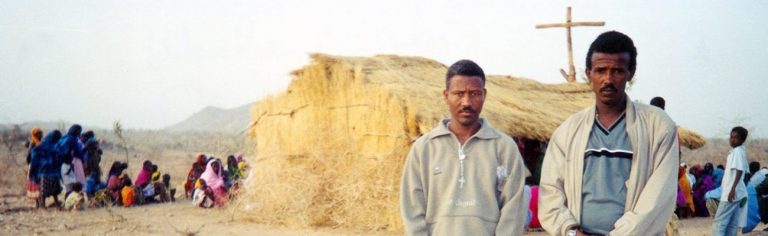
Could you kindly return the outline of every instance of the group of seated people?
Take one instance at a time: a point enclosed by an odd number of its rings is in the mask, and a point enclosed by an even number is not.
[[[154,164],[149,160],[145,160],[140,170],[136,176],[136,180],[132,181],[130,177],[123,171],[128,168],[128,164],[116,161],[111,166],[107,180],[107,184],[102,189],[96,188],[87,190],[87,192],[94,192],[96,205],[104,205],[108,204],[128,207],[150,203],[162,203],[175,201],[175,196],[176,189],[171,187],[170,182],[170,175],[166,174],[161,174],[158,170],[158,166]]]
[[[192,165],[185,183],[185,196],[192,199],[194,205],[205,208],[211,208],[215,206],[224,206],[229,199],[233,197],[239,188],[240,182],[247,173],[247,166],[241,155],[237,157],[233,155],[228,156],[226,170],[220,159],[212,156],[207,158],[205,154],[200,154]]]

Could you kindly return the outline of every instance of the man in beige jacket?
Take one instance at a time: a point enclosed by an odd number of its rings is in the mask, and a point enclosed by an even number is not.
[[[631,39],[622,33],[612,31],[601,34],[591,45],[586,58],[586,73],[595,94],[596,104],[571,116],[555,131],[551,139],[543,162],[539,203],[539,219],[546,231],[552,235],[663,235],[666,224],[674,209],[677,185],[677,172],[679,149],[675,123],[660,109],[643,104],[632,102],[625,92],[625,87],[635,74],[637,52]]]
[[[401,188],[401,211],[406,235],[522,235],[528,207],[524,202],[524,179],[527,175],[521,156],[515,143],[510,137],[492,127],[489,122],[479,117],[486,95],[484,71],[476,64],[468,60],[461,60],[449,67],[446,77],[446,88],[442,95],[449,108],[452,119],[441,120],[437,127],[416,140],[411,149],[404,167]]]

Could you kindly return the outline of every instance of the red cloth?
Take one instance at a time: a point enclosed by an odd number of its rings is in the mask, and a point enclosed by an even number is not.
[[[539,187],[537,186],[532,186],[531,189],[531,198],[529,206],[529,208],[532,213],[532,217],[531,221],[528,226],[530,228],[542,228],[541,224],[538,218],[538,207],[539,191]]]

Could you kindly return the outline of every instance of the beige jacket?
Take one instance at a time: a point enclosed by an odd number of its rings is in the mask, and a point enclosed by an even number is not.
[[[447,120],[443,120],[438,126],[415,141],[405,162],[401,186],[401,211],[405,229],[405,235],[522,235],[528,207],[524,202],[523,185],[527,173],[517,146],[511,138],[491,127],[487,121],[483,121],[480,130],[463,144],[463,151],[466,157],[463,164],[465,182],[461,185],[462,167],[459,158],[460,145],[457,138],[446,126]]]
[[[626,118],[627,131],[632,147],[633,154],[630,176],[626,182],[627,190],[624,215],[615,222],[614,229],[608,235],[663,235],[666,224],[674,210],[676,196],[679,148],[675,123],[671,119],[663,110],[647,105],[632,102],[627,97]],[[584,166],[584,156],[590,133],[595,120],[595,105],[569,117],[554,133],[551,139],[543,162],[539,201],[539,219],[544,229],[552,235],[565,235],[569,226],[578,225],[580,221],[582,196],[582,181]],[[588,214],[600,214],[598,211]]]

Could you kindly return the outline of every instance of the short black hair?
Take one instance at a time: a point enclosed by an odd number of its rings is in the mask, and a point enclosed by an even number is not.
[[[83,185],[79,182],[75,182],[71,184],[72,191],[75,192],[81,192],[83,187]]]
[[[732,129],[731,133],[735,133],[734,132],[740,137],[742,142],[745,141],[748,135],[748,131],[744,128],[740,126],[737,126]]]
[[[754,173],[758,171],[760,168],[760,163],[756,161],[754,161],[749,163],[749,169],[750,173]]]
[[[636,67],[636,63],[637,51],[631,38],[625,34],[615,31],[609,31],[601,34],[593,41],[589,48],[586,58],[586,64],[587,70],[592,68],[591,60],[593,53],[597,52],[600,53],[630,53],[630,58],[628,68],[630,72],[634,75]]]
[[[658,96],[651,99],[650,104],[651,105],[661,108],[663,111],[665,108],[665,102],[664,98]]]
[[[451,78],[457,75],[470,76],[476,76],[480,77],[484,85],[486,78],[483,69],[473,61],[465,59],[463,59],[456,62],[449,67],[447,71],[445,80],[446,82],[446,88],[448,88],[450,84]]]

